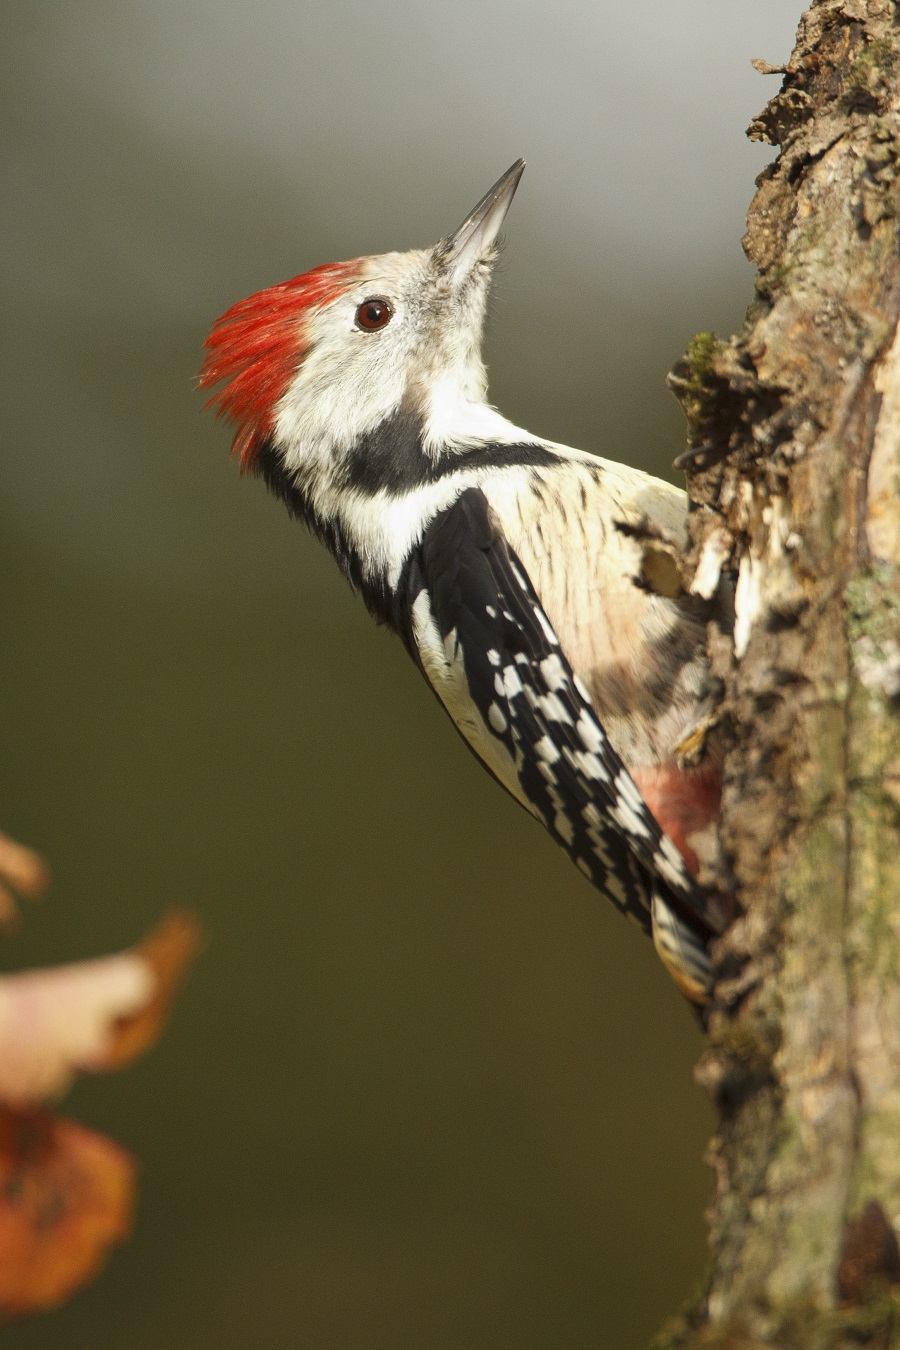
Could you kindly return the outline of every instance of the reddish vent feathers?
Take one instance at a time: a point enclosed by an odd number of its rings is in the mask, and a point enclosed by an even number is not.
[[[632,770],[632,776],[654,817],[679,850],[689,871],[696,877],[699,870],[698,858],[690,843],[691,836],[707,827],[718,814],[721,796],[721,770],[718,764],[708,762],[697,768],[681,770],[674,763],[651,767],[637,767]]]
[[[304,355],[303,315],[337,298],[355,278],[358,268],[356,262],[322,265],[309,272],[259,292],[233,305],[217,320],[205,344],[206,354],[200,373],[199,388],[211,388],[221,385],[206,404],[215,408],[216,415],[230,418],[237,424],[232,451],[240,457],[242,471],[252,468],[258,450],[273,428],[273,409],[298,369]]]

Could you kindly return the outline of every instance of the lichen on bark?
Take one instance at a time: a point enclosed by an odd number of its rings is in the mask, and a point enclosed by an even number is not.
[[[803,17],[780,90],[748,132],[781,147],[777,160],[759,176],[743,245],[760,274],[742,331],[723,343],[701,334],[672,374],[688,418],[687,479],[692,500],[692,549],[684,574],[706,596],[721,578],[735,582],[735,632],[710,636],[712,666],[723,686],[719,729],[725,745],[725,781],[716,884],[739,901],[740,915],[717,947],[717,999],[699,1075],[718,1103],[721,1121],[710,1151],[718,1185],[711,1215],[711,1268],[703,1294],[659,1342],[674,1348],[900,1346],[900,735],[900,13],[891,0],[818,0]]]

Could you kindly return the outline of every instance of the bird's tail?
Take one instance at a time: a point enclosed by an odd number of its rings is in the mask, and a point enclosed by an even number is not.
[[[658,955],[685,996],[693,1003],[701,1008],[709,1004],[712,994],[712,966],[707,943],[670,905],[664,897],[661,884],[653,885],[651,904],[652,936]]]

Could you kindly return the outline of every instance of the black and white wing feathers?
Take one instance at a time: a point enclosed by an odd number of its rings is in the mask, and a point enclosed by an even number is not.
[[[694,959],[721,924],[689,873],[677,848],[661,829],[605,733],[581,681],[572,670],[523,566],[493,523],[485,495],[470,488],[429,524],[407,567],[399,628],[424,674],[467,742],[502,784],[538,818],[594,884],[650,933],[657,926],[650,917],[661,905],[670,911],[675,929],[696,933]]]

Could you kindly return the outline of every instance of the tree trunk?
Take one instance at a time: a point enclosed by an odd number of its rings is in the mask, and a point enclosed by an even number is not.
[[[778,160],[759,177],[744,246],[760,273],[744,329],[727,343],[700,334],[671,376],[688,416],[693,589],[710,595],[721,577],[736,576],[734,633],[711,637],[713,668],[722,681],[721,733],[725,744],[725,790],[720,826],[721,857],[709,862],[710,877],[739,902],[740,916],[717,947],[718,1000],[699,1074],[716,1099],[721,1121],[711,1150],[718,1185],[711,1216],[712,1266],[703,1297],[660,1339],[659,1346],[735,1349],[900,1345],[900,837],[900,249],[900,13],[892,0],[818,0],[804,16],[782,88],[748,132],[782,147]]]

